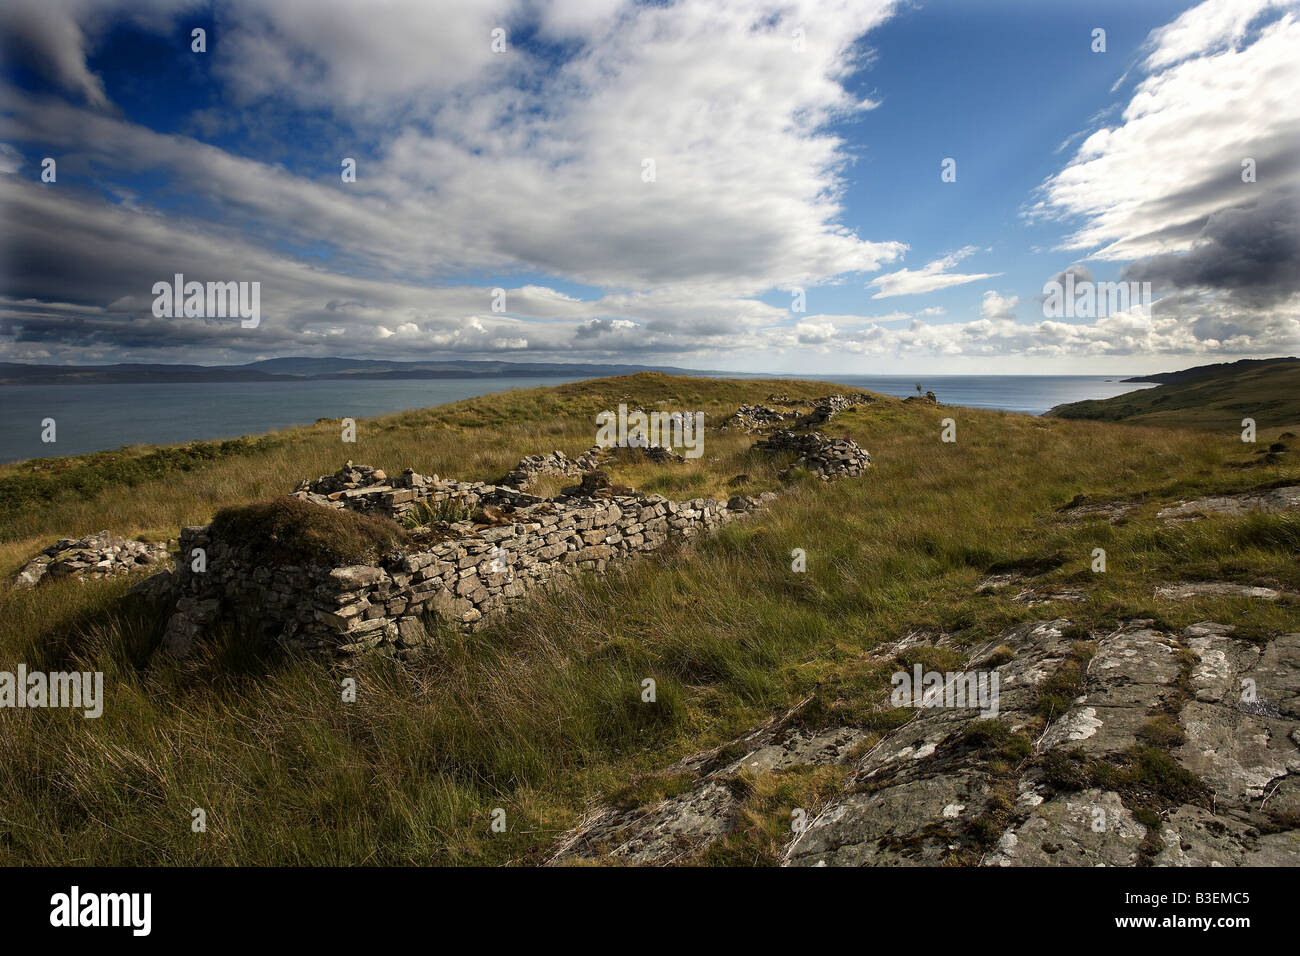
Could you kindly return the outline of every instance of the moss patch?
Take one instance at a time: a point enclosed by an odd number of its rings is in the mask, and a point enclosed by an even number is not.
[[[977,719],[968,723],[962,732],[962,738],[964,742],[980,750],[987,751],[1001,760],[1016,762],[1031,756],[1033,752],[1033,743],[1025,733],[1013,733],[1006,722],[996,719]]]
[[[1070,654],[1053,675],[1043,682],[1039,689],[1035,710],[1039,715],[1049,720],[1054,719],[1069,710],[1074,700],[1083,693],[1086,682],[1087,663],[1095,653],[1095,645],[1082,641],[1072,643]]]
[[[1166,714],[1160,714],[1147,719],[1138,734],[1139,738],[1151,745],[1156,747],[1169,748],[1178,746],[1185,742],[1186,737],[1176,717]]]

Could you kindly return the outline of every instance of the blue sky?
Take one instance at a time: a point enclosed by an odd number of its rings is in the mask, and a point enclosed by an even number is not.
[[[1297,351],[1297,255],[1297,3],[1268,0],[1185,2],[776,2],[712,0],[673,4],[489,0],[471,5],[226,2],[12,0],[0,14],[3,60],[0,76],[0,358],[36,362],[160,361],[222,363],[285,355],[625,362],[788,372],[1138,372]],[[262,321],[251,330],[225,317],[157,317],[151,287],[179,272],[191,280],[260,282]],[[1039,300],[1044,284],[1069,269],[1079,281],[1150,281],[1152,303],[1052,317]],[[357,159],[357,182],[341,182],[341,158]],[[41,182],[43,158],[57,160],[57,181]],[[943,159],[956,160],[956,181],[940,181]],[[207,50],[191,50],[192,30],[204,30]],[[793,290],[802,290],[807,310],[792,312]],[[1105,30],[1105,52],[1093,51],[1095,28]],[[1259,171],[1248,183],[1240,172],[1246,157]]]

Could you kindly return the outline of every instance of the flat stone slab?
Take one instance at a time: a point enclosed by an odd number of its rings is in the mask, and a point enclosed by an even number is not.
[[[1110,501],[1108,502],[1089,502],[1067,506],[1058,510],[1067,520],[1079,522],[1095,520],[1105,520],[1112,524],[1123,523],[1138,507],[1135,503],[1120,501]]]
[[[1184,601],[1203,597],[1220,598],[1245,598],[1272,601],[1281,599],[1300,600],[1300,594],[1267,587],[1238,584],[1231,582],[1185,582],[1157,587],[1155,591],[1155,597],[1166,600]]]
[[[1255,512],[1276,513],[1300,507],[1300,485],[1296,485],[1235,495],[1206,497],[1178,503],[1157,512],[1157,518],[1169,520],[1196,520],[1209,515],[1221,515],[1240,516]]]
[[[1072,603],[1081,603],[1087,600],[1087,592],[1083,588],[1060,585],[1045,585],[1024,590],[1014,596],[1011,601],[1033,607],[1057,602]]]
[[[993,853],[984,859],[983,865],[1004,867],[1017,866],[1133,866],[1139,862],[1139,849],[1145,836],[1146,828],[1137,822],[1116,793],[1092,789],[1047,800],[1034,807],[1027,819],[1001,836]]]

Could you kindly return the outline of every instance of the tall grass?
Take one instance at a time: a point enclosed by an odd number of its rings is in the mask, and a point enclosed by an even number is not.
[[[911,405],[884,398],[837,416],[826,430],[855,438],[873,454],[874,466],[862,480],[797,483],[767,514],[730,525],[696,545],[541,591],[509,618],[471,636],[439,627],[434,654],[409,666],[371,660],[345,672],[311,660],[279,658],[232,633],[218,634],[199,660],[181,666],[153,656],[161,624],[123,599],[125,583],[66,583],[0,597],[0,664],[105,670],[107,703],[98,721],[62,711],[0,711],[0,852],[9,863],[500,863],[537,861],[591,801],[622,792],[641,774],[660,772],[680,755],[719,743],[807,695],[863,694],[856,669],[869,649],[906,631],[929,628],[977,640],[1019,621],[1061,614],[1091,625],[1142,615],[1175,627],[1212,617],[1261,635],[1298,628],[1295,607],[1218,599],[1175,605],[1154,601],[1155,584],[1192,576],[1267,581],[1300,591],[1300,533],[1295,516],[1277,515],[1170,525],[1153,519],[1157,507],[1197,486],[1223,492],[1299,477],[1296,466],[1234,467],[1248,457],[1240,444],[1214,435]],[[726,382],[635,376],[484,399],[362,423],[357,446],[342,446],[331,424],[284,433],[275,444],[78,502],[33,506],[5,536],[10,558],[47,537],[106,526],[133,532],[207,520],[216,508],[290,490],[300,477],[333,471],[343,459],[467,478],[498,478],[523,454],[560,448],[574,455],[592,444],[595,413],[623,402],[704,411],[715,425],[739,403],[761,401],[772,391],[812,397],[829,390],[824,383]],[[748,473],[756,488],[776,481],[771,463],[746,457],[749,438],[708,433],[703,457],[685,466],[627,466],[616,480],[677,495],[724,494],[736,473]],[[1084,585],[1088,602],[1031,609],[976,588],[987,569],[1010,561],[1052,569],[1040,580]],[[1055,509],[1081,492],[1099,500],[1147,495],[1129,523],[1072,522]],[[958,420],[958,443],[939,442],[943,417]],[[1105,575],[1088,570],[1095,546],[1109,553]],[[656,680],[656,703],[641,702],[643,679]],[[796,547],[807,552],[807,573],[790,570]],[[206,810],[207,832],[191,830],[194,809]],[[506,833],[489,828],[496,808],[506,811]],[[356,702],[341,699],[346,678],[356,680]],[[777,794],[786,783],[759,782],[757,792]]]

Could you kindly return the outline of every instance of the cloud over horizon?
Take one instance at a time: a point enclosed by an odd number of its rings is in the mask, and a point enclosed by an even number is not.
[[[969,290],[960,314],[926,300],[894,319],[815,307],[844,288],[871,289],[870,299],[931,295],[1006,276],[1007,268],[954,272],[960,262],[993,249],[955,241],[903,268],[917,237],[884,231],[850,204],[859,159],[855,140],[890,91],[863,92],[861,77],[872,59],[865,43],[901,12],[894,2],[706,2],[661,6],[603,0],[581,6],[492,0],[437,17],[413,1],[376,8],[333,0],[227,1],[211,22],[202,3],[11,0],[0,13],[5,77],[0,84],[0,343],[10,361],[233,361],[288,354],[398,357],[432,353],[542,360],[744,363],[750,354],[946,357],[1255,354],[1286,347],[1297,335],[1295,195],[1300,176],[1293,149],[1300,127],[1294,52],[1300,39],[1293,3],[1205,1],[1152,33],[1144,47],[1140,80],[1116,125],[1091,132],[1033,200],[1030,218],[1062,224],[1062,247],[1164,290],[1150,316],[1039,323],[1014,311],[1032,292]],[[126,96],[102,55],[124,25],[147,43],[187,44],[191,25],[210,29],[208,59],[183,59],[197,92],[161,118]],[[178,271],[195,280],[260,280],[265,321],[254,331],[223,320],[154,318],[149,289]],[[41,183],[39,159],[58,157],[58,183]],[[1239,181],[1244,150],[1259,167],[1255,184]],[[790,312],[794,290],[807,290],[811,315]],[[356,183],[339,178],[343,157],[357,160]],[[491,32],[504,29],[507,52],[492,52]],[[506,289],[504,313],[492,311],[496,288]]]

